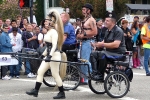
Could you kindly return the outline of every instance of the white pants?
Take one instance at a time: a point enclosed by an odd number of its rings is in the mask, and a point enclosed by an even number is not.
[[[42,62],[38,70],[37,82],[41,82],[42,84],[43,78],[43,77],[46,71],[47,71],[50,67],[52,75],[54,78],[56,82],[59,87],[62,86],[62,81],[60,77],[59,70],[60,62],[52,62],[54,61],[48,62],[42,61]],[[51,60],[56,60],[61,61],[61,56],[60,52],[54,52],[54,54],[52,56]]]

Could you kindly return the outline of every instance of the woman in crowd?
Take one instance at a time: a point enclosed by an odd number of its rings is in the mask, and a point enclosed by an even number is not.
[[[140,66],[140,62],[138,58],[138,53],[137,42],[139,34],[140,34],[139,23],[138,21],[134,21],[131,27],[131,32],[133,35],[132,42],[133,40],[133,68],[138,68]]]

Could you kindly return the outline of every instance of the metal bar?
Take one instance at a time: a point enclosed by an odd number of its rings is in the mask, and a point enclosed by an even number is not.
[[[37,54],[33,54],[31,53],[32,54],[26,53],[18,53],[12,52],[8,52],[6,53],[0,53],[0,55],[35,55]]]
[[[52,60],[49,61],[56,62],[68,63],[72,64],[85,65],[89,65],[86,63],[73,62],[67,61],[68,62],[64,61]],[[39,60],[44,60],[46,59],[41,59],[32,57],[28,57],[16,56],[19,57],[26,59]]]

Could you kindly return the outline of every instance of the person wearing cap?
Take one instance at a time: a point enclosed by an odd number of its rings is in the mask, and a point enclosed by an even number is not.
[[[90,42],[94,41],[94,37],[97,33],[97,29],[96,22],[91,13],[93,12],[93,6],[91,4],[87,3],[83,6],[82,7],[82,14],[85,16],[83,22],[82,20],[81,27],[82,31],[81,34],[78,34],[77,37],[79,39],[82,41],[80,57],[82,59],[87,59],[85,60],[89,61],[90,55],[90,54],[92,51],[92,47],[90,43]],[[88,75],[88,68],[83,66],[80,67],[82,72],[87,75]],[[86,84],[88,83],[88,79],[84,77],[82,77],[81,84]],[[89,65],[92,65],[90,63],[89,63]],[[90,66],[90,70],[91,70],[91,66]]]
[[[9,28],[7,24],[3,24],[3,31],[1,35],[0,36],[1,52],[3,53],[12,52],[12,47],[16,45],[15,43],[11,44],[11,41],[9,36],[8,33]],[[10,78],[11,77],[7,76],[8,66],[2,66],[2,80],[9,80]]]
[[[124,34],[122,30],[116,25],[116,21],[114,13],[108,13],[106,14],[105,23],[105,27],[107,27],[108,28],[105,33],[104,40],[102,42],[92,43],[90,44],[94,47],[99,48],[104,48],[105,50],[100,51],[96,51],[92,52],[90,56],[90,60],[92,67],[93,70],[91,76],[92,74],[93,79],[98,80],[103,80],[104,78],[104,73],[107,66],[108,61],[111,60],[111,61],[118,60],[125,60],[124,56],[123,55],[125,52],[126,51],[125,44]]]

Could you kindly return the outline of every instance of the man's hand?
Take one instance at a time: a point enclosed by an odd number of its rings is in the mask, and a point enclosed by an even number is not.
[[[52,56],[50,55],[46,57],[45,62],[50,62]]]
[[[103,47],[103,42],[94,42],[96,43],[91,43],[91,44],[95,49],[96,47],[99,48]]]
[[[127,36],[126,32],[125,34],[124,32],[124,36]]]
[[[37,39],[37,36],[33,36],[32,38],[33,40]]]
[[[132,34],[131,36],[129,31],[128,33],[128,37],[132,37]]]
[[[16,44],[12,44],[12,46],[16,46]]]

